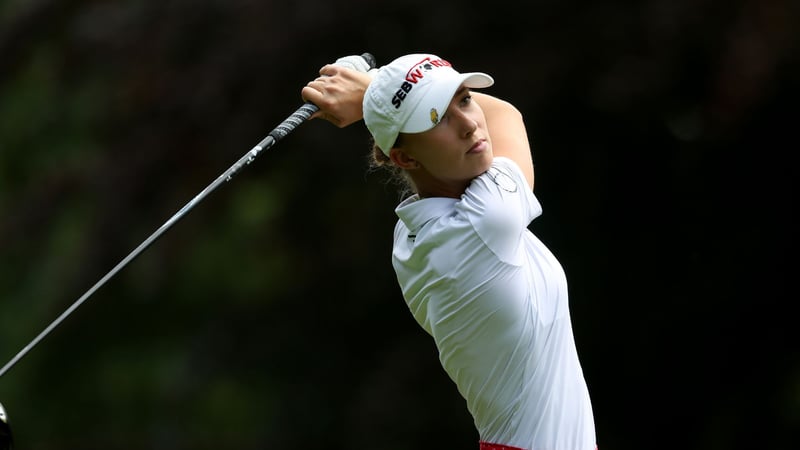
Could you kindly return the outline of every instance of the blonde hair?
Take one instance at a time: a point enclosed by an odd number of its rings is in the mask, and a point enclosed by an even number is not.
[[[370,171],[375,171],[382,170],[388,173],[388,177],[387,184],[392,184],[397,187],[400,198],[404,198],[417,192],[416,188],[407,172],[393,163],[389,157],[378,146],[372,139],[371,150],[368,156],[368,165]],[[399,135],[393,148],[400,145],[400,137]]]

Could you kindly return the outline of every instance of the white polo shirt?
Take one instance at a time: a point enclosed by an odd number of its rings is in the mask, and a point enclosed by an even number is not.
[[[526,227],[543,211],[519,167],[509,159],[497,157],[488,171],[475,179],[460,199],[409,197],[395,209],[399,218],[394,235],[393,263],[402,292],[415,319],[435,340],[442,365],[465,399],[482,441],[534,450],[594,450],[596,446],[593,416],[590,400],[575,346],[569,313],[566,276],[557,259]]]

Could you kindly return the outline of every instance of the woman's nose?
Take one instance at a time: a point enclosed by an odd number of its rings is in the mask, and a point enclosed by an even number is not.
[[[459,122],[459,126],[461,127],[462,135],[465,137],[469,137],[477,128],[477,122],[470,116],[464,112],[460,111],[457,114],[457,118]]]

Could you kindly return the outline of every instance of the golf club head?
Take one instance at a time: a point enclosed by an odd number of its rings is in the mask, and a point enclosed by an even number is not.
[[[0,450],[11,450],[13,447],[13,442],[11,430],[8,421],[8,416],[5,410],[0,403]]]

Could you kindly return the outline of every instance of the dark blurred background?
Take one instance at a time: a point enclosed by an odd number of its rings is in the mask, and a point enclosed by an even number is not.
[[[536,190],[545,211],[530,227],[556,253],[568,274],[575,336],[592,396],[600,449],[795,449],[800,428],[800,367],[792,277],[796,250],[794,154],[797,150],[800,4],[791,0],[713,0],[436,2],[195,0],[7,0],[0,2],[0,361],[3,365],[120,260],[300,105],[300,89],[336,57],[370,51],[381,64],[408,52],[434,52],[460,69],[489,71],[497,83],[485,91],[509,100],[525,114],[536,163]],[[383,175],[365,170],[370,137],[361,123],[341,130],[322,120],[304,125],[215,192],[96,294],[0,380],[0,399],[10,414],[19,449],[477,449],[478,438],[463,401],[439,365],[434,345],[414,322],[399,293],[389,259],[398,195]]]

